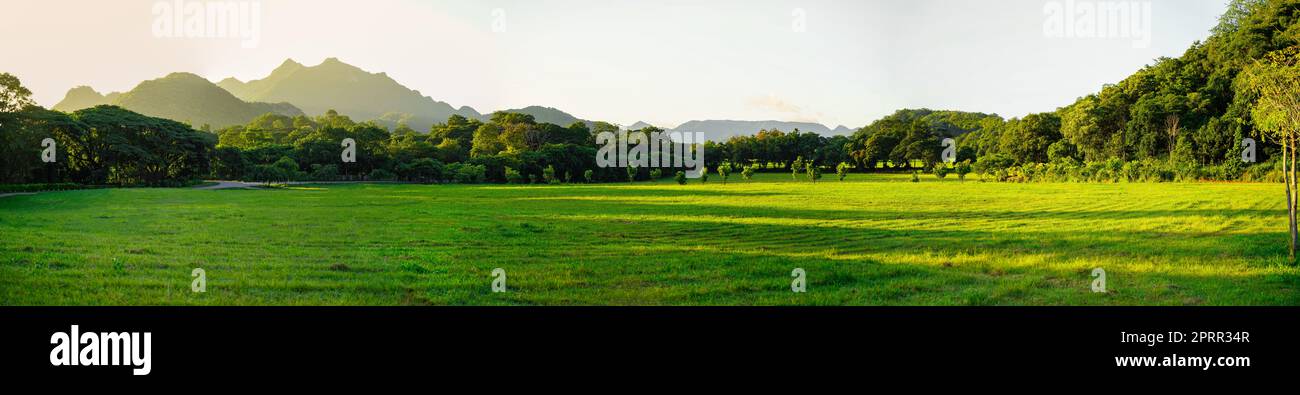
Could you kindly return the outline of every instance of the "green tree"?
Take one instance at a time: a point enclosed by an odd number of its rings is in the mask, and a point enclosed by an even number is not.
[[[849,173],[852,167],[852,165],[847,162],[840,162],[836,167],[836,171],[839,181],[844,181]]]
[[[722,180],[725,186],[733,169],[732,165],[729,163],[725,163],[717,166],[717,171]]]
[[[678,171],[675,173],[674,180],[680,185],[684,185],[687,183],[687,179],[684,171]]]
[[[755,173],[755,165],[745,166],[742,171],[742,177],[747,181],[752,180]]]
[[[1289,254],[1291,261],[1295,262],[1298,235],[1297,228],[1297,201],[1300,193],[1297,189],[1297,146],[1300,141],[1300,47],[1294,46],[1284,50],[1273,52],[1253,64],[1246,72],[1245,84],[1259,96],[1251,112],[1256,128],[1280,142],[1282,149],[1281,156],[1284,173],[1289,225]]]

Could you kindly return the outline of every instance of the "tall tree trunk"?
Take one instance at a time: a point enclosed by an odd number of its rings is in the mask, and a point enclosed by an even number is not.
[[[1300,181],[1296,176],[1296,146],[1297,140],[1292,136],[1289,143],[1291,147],[1290,152],[1283,153],[1283,156],[1290,156],[1291,161],[1289,165],[1284,162],[1283,167],[1284,172],[1287,172],[1287,209],[1290,214],[1290,222],[1291,262],[1296,262],[1296,243],[1300,241],[1300,234],[1297,234],[1296,223],[1296,204],[1300,197]],[[1283,157],[1283,161],[1286,161],[1286,157]]]
[[[1286,189],[1288,216],[1288,227],[1289,254],[1290,262],[1295,262],[1296,255],[1297,231],[1295,195],[1300,192],[1293,192],[1295,177],[1295,149],[1292,139],[1288,138],[1282,138],[1282,155],[1284,175],[1284,181]]]

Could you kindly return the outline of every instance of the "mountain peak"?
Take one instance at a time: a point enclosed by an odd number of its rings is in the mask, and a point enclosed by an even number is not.
[[[282,64],[272,71],[272,74],[293,72],[304,67],[303,65],[290,58],[285,60]]]

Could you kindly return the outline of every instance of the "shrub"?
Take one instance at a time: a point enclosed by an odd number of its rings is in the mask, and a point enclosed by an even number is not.
[[[474,184],[484,182],[486,175],[486,167],[482,165],[477,165],[462,163],[454,163],[446,167],[446,173],[456,182],[466,184]]]
[[[634,182],[638,173],[638,167],[629,165],[626,169],[627,174],[627,178],[629,182]]]
[[[709,176],[709,170],[707,166],[702,166],[701,168],[700,175],[699,180],[700,178],[701,183],[707,183]]]
[[[680,185],[684,185],[687,183],[687,179],[684,171],[677,171],[674,177],[674,180]]]
[[[912,173],[911,182],[916,183],[920,182],[919,172],[914,170]]]
[[[944,163],[940,162],[935,164],[932,171],[935,176],[939,179],[944,179],[949,174],[950,170]]]
[[[339,177],[338,166],[334,164],[320,165],[322,164],[312,164],[313,170],[309,177],[311,180],[320,181],[336,181]]]
[[[752,178],[755,172],[754,167],[754,166],[750,165],[752,166],[746,166],[742,171],[742,177],[746,180],[752,180]]]
[[[804,171],[805,162],[801,155],[799,156],[791,163],[790,168],[793,180],[797,180],[797,175]]]
[[[961,162],[956,165],[954,169],[959,179],[960,180],[964,181],[967,175],[972,172],[972,167],[969,159]]]
[[[662,178],[662,169],[656,168],[655,168],[650,171],[650,177],[652,181],[656,181]]]
[[[527,181],[519,171],[509,167],[505,167],[505,177],[508,183],[513,184],[523,184]]]
[[[554,166],[550,165],[543,169],[543,180],[549,184],[558,184],[559,180],[557,179],[555,174],[556,172]]]
[[[583,173],[584,180],[588,183],[592,183],[594,180],[594,171],[589,169]]]
[[[731,163],[727,163],[718,166],[717,171],[719,175],[722,179],[724,185],[726,184],[733,169]]]
[[[371,180],[386,181],[393,180],[397,178],[396,174],[384,169],[375,169],[370,172],[367,179]]]
[[[810,163],[805,167],[807,168],[806,172],[810,180],[815,183],[822,177],[822,173],[820,167]]]

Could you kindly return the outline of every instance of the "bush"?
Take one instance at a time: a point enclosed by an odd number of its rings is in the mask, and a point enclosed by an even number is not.
[[[394,180],[397,178],[396,174],[384,169],[375,169],[370,172],[367,178],[368,180],[383,181],[389,181]]]
[[[556,172],[554,166],[549,165],[543,169],[543,178],[546,183],[551,184],[559,184],[559,180],[557,178],[555,174]]]
[[[704,166],[701,167],[700,175],[699,180],[700,178],[701,183],[707,183],[709,176],[709,171],[708,167]]]
[[[508,183],[513,184],[523,184],[527,181],[519,171],[509,167],[506,167],[504,171],[505,177]]]
[[[919,172],[914,170],[912,173],[911,182],[915,183],[919,183],[920,181]]]
[[[967,175],[972,172],[972,167],[969,159],[961,162],[956,165],[954,169],[959,179],[960,180],[964,181]]]
[[[447,171],[448,175],[452,177],[455,182],[466,184],[475,184],[484,182],[486,175],[486,167],[482,165],[476,165],[460,163],[454,163],[448,166]]]
[[[650,178],[652,181],[656,181],[662,178],[663,175],[662,170],[663,169],[655,168],[650,171]]]
[[[589,169],[583,173],[584,180],[588,183],[592,183],[594,180],[594,171]]]
[[[932,172],[937,178],[942,180],[949,174],[950,170],[944,163],[940,162],[935,164]]]
[[[754,167],[754,166],[750,165],[752,166],[746,166],[742,171],[742,177],[746,180],[752,180],[752,178],[755,172]]]
[[[313,170],[309,176],[310,179],[314,181],[336,181],[339,177],[339,170],[337,165],[331,164],[326,165],[312,164]]]
[[[684,185],[687,183],[687,179],[684,171],[677,171],[674,177],[674,180],[680,185]]]

